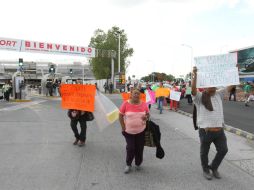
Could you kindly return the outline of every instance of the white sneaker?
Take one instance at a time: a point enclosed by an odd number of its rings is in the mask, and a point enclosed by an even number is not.
[[[124,170],[124,173],[127,174],[131,171],[131,166],[126,166]]]

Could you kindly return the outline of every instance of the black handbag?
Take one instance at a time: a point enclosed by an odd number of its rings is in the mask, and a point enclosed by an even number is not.
[[[145,141],[144,146],[151,147],[155,147],[155,145],[152,132],[151,131],[149,126],[149,122],[146,122],[145,137]]]
[[[92,112],[90,112],[86,111],[84,115],[86,121],[90,121],[94,120],[94,116]]]

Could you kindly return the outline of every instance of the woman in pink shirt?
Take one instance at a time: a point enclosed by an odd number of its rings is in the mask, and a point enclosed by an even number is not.
[[[144,141],[145,133],[144,131],[146,127],[146,121],[149,117],[149,110],[146,103],[141,101],[140,98],[140,91],[137,89],[133,89],[130,99],[122,104],[120,108],[119,119],[122,129],[122,133],[126,140],[127,145],[126,146],[126,153],[127,151],[126,160],[126,167],[124,171],[127,175],[131,170],[131,164],[135,157],[135,160],[136,170],[139,170],[143,159]]]

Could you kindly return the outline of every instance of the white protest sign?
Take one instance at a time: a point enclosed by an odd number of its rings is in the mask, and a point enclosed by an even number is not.
[[[197,88],[217,87],[220,86],[238,85],[239,83],[239,79],[238,68],[236,67],[237,63],[237,54],[235,53],[232,53],[228,54],[224,54],[220,55],[210,56],[199,57],[195,58],[195,64],[198,70],[197,75]]]
[[[181,92],[171,90],[170,93],[170,98],[171,100],[180,101],[181,93]]]

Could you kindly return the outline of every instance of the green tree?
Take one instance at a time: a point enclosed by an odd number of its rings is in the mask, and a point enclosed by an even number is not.
[[[106,34],[103,30],[99,29],[98,29],[94,32],[94,36],[91,38],[89,46],[95,48],[97,51],[97,56],[94,58],[90,59],[90,63],[92,67],[93,72],[97,80],[98,79],[108,78],[111,74],[111,59],[112,49],[115,53],[114,54],[114,72],[118,71],[118,34],[120,34],[120,68],[121,72],[125,72],[128,67],[130,63],[127,57],[131,57],[134,51],[133,48],[130,48],[127,43],[128,40],[127,35],[124,30],[120,30],[120,28],[115,26],[114,25]]]
[[[147,76],[142,77],[141,80],[143,80],[147,82],[150,81],[156,81],[154,82],[158,81],[156,82],[161,81],[172,81],[176,78],[174,76],[170,74],[168,75],[164,73],[152,72],[154,73],[152,73]]]

